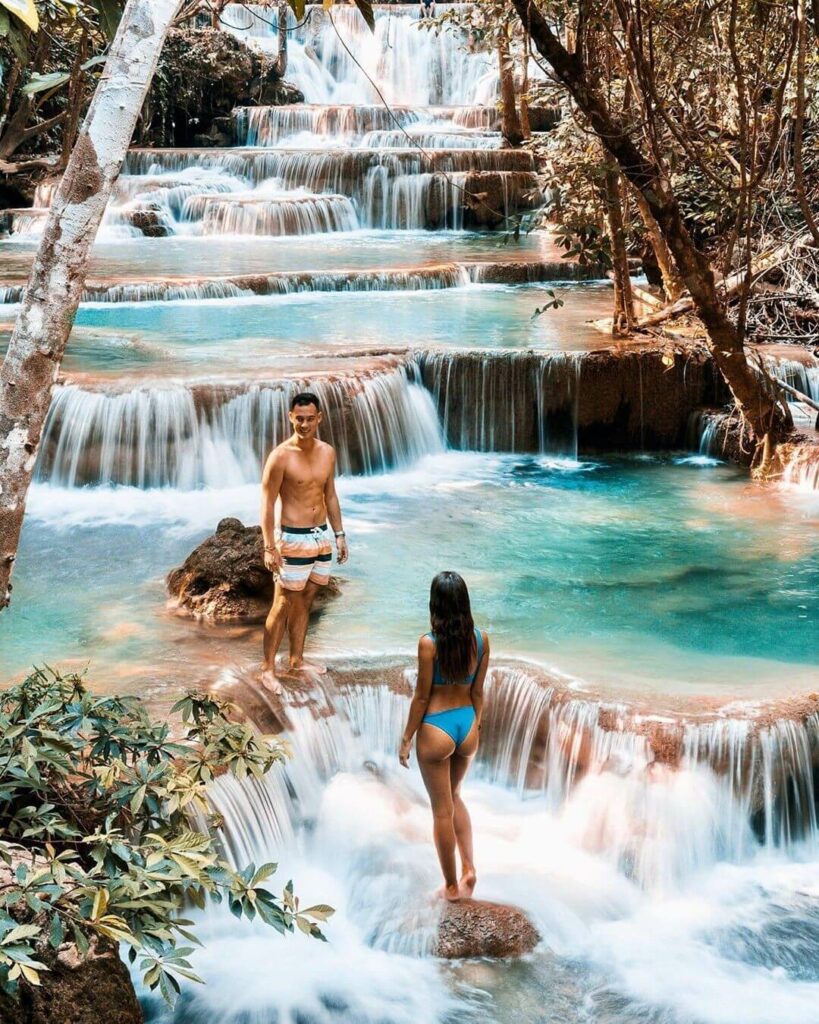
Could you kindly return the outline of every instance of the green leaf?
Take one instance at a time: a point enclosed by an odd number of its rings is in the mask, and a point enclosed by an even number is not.
[[[27,95],[31,95],[58,87],[66,83],[70,80],[70,75],[66,72],[54,72],[43,75],[33,72],[30,81],[20,90]],[[28,756],[28,750],[34,751],[28,739],[24,739],[22,744],[24,756]]]
[[[62,920],[58,914],[54,914],[51,923],[49,935],[49,941],[51,946],[56,949],[63,943],[65,934]]]

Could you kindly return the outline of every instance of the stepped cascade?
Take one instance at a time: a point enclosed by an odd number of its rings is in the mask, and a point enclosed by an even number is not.
[[[608,1024],[755,1024],[817,1024],[819,917],[814,893],[819,862],[816,625],[819,620],[819,461],[794,453],[779,487],[760,488],[723,456],[736,433],[724,410],[730,395],[707,350],[656,340],[615,344],[590,323],[611,315],[611,286],[601,268],[567,259],[550,234],[526,229],[543,198],[532,148],[507,148],[501,135],[497,54],[457,24],[460,5],[440,4],[430,20],[413,4],[374,5],[374,33],[354,6],[309,6],[302,21],[289,16],[288,77],[305,102],[238,107],[224,120],[223,147],[131,148],[107,210],[44,430],[20,553],[19,597],[0,621],[6,675],[23,673],[35,648],[46,663],[86,664],[105,687],[142,694],[164,711],[193,681],[226,697],[264,734],[283,732],[294,756],[261,780],[219,777],[210,790],[219,841],[236,864],[275,862],[304,902],[333,904],[328,943],[274,942],[264,927],[237,923],[224,906],[194,912],[204,946],[191,955],[207,986],[186,985],[174,1011],[149,992],[139,993],[150,1024],[460,1024],[511,1024],[548,1019]],[[228,517],[258,523],[259,479],[268,451],[287,436],[289,399],[309,388],[323,403],[322,437],[335,445],[350,561],[337,569],[340,593],[311,625],[310,644],[329,671],[296,695],[274,698],[257,686],[260,634],[253,626],[189,622],[166,606],[165,576]],[[462,570],[493,645],[480,754],[466,787],[478,841],[479,897],[522,907],[543,938],[524,962],[440,962],[434,955],[440,908],[425,896],[438,884],[422,779],[396,765],[431,576],[445,568]],[[43,182],[30,209],[0,212],[0,348],[23,296],[32,256],[56,186]],[[219,27],[272,56],[279,52],[275,7],[227,3]],[[819,358],[805,350],[759,348],[769,373],[819,401]],[[536,127],[549,131],[562,112],[540,108]]]

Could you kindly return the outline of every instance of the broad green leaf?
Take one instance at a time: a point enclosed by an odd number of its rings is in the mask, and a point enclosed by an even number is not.
[[[0,0],[0,5],[12,13],[30,29],[34,32],[38,31],[39,25],[39,19],[34,0]]]
[[[54,72],[44,75],[36,73],[32,73],[31,80],[20,90],[27,95],[31,95],[58,87],[68,82],[71,76],[66,72]],[[23,744],[24,754],[28,753],[26,747],[33,749],[27,739],[23,739]]]

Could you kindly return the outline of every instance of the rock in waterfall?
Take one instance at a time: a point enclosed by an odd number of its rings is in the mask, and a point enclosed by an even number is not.
[[[484,957],[518,957],[532,951],[540,939],[538,932],[523,912],[514,906],[468,899],[447,904],[440,921],[434,952],[437,956],[448,959]]]
[[[225,518],[219,522],[216,533],[205,540],[189,555],[183,564],[169,572],[166,582],[173,606],[178,610],[195,618],[217,621],[261,622],[266,616],[275,591],[272,574],[264,566],[261,526],[246,527],[236,518]],[[330,584],[319,591],[315,607],[319,608],[329,599],[338,595],[340,591],[337,579],[331,578]]]

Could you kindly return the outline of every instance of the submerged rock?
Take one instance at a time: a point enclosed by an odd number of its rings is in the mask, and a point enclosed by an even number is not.
[[[261,622],[266,617],[274,594],[273,575],[264,567],[262,531],[260,526],[246,527],[236,518],[225,518],[219,523],[215,534],[205,540],[188,556],[183,565],[170,571],[166,581],[170,597],[178,610],[195,618],[217,621]],[[319,590],[314,608],[319,608],[340,593],[338,579],[331,577],[330,583]]]
[[[468,899],[446,904],[439,924],[437,940],[434,949],[434,955],[448,959],[487,957],[505,958],[522,956],[534,949],[540,938],[539,934],[522,910],[512,906]]]

